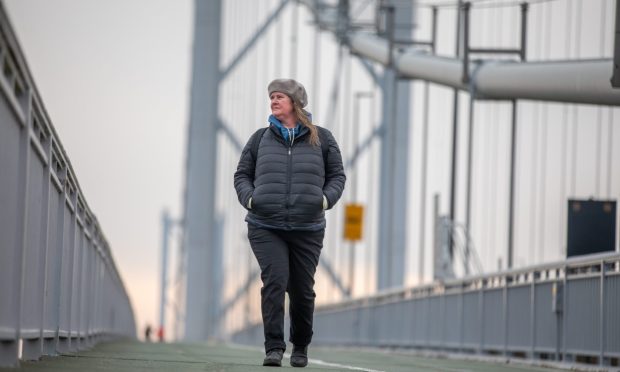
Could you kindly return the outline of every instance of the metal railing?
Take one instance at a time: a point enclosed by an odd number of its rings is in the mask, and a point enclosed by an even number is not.
[[[74,351],[89,347],[99,341],[115,337],[135,337],[135,322],[131,304],[114,263],[109,246],[94,215],[88,207],[74,172],[45,110],[1,2],[0,4],[0,284],[0,367],[17,365],[20,357],[25,360],[37,359],[42,355],[55,355],[61,352]]]
[[[569,260],[561,262],[490,274],[378,294],[373,296],[320,307],[315,311],[313,344],[383,347],[400,347],[535,359],[546,359],[568,362],[584,362],[605,365],[618,365],[620,359],[620,256],[617,252]],[[242,343],[262,343],[262,324],[256,324],[233,335],[233,340]]]

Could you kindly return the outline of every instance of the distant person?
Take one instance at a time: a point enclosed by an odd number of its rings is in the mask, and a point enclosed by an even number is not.
[[[144,335],[146,343],[151,341],[151,337],[152,329],[150,325],[148,323],[146,327],[145,326]]]
[[[293,347],[290,362],[293,367],[306,367],[308,360],[307,350],[313,335],[312,327],[315,297],[314,287],[314,276],[323,244],[326,224],[324,211],[333,207],[342,195],[346,180],[339,148],[337,142],[329,131],[312,123],[311,114],[303,109],[307,103],[307,95],[304,87],[293,79],[277,79],[267,85],[272,115],[268,117],[269,126],[258,130],[250,138],[243,150],[234,177],[234,184],[240,202],[247,210],[248,236],[251,247],[260,267],[263,286],[261,292],[261,306],[264,330],[266,356],[263,362],[264,366],[280,366],[286,346],[284,339],[284,315],[285,291],[289,292],[290,337]]]
[[[158,341],[160,342],[164,342],[164,329],[163,327],[159,327],[157,333]]]

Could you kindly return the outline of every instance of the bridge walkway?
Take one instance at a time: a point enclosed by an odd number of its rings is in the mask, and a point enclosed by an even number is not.
[[[129,371],[265,371],[270,368],[261,366],[263,353],[260,348],[224,344],[188,343],[144,343],[133,341],[118,341],[98,344],[95,348],[75,354],[64,354],[59,357],[44,357],[41,361],[29,362],[22,362],[19,368],[0,368],[0,371],[116,371],[120,372]],[[396,352],[315,347],[311,351],[310,364],[303,371],[307,372],[328,370],[335,371],[365,371],[406,372],[427,371],[491,372],[554,371],[550,368],[536,367],[522,365],[423,357],[404,352]],[[291,369],[288,358],[284,358],[282,367]]]

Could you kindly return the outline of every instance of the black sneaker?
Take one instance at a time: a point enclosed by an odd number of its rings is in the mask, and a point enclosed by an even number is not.
[[[308,362],[307,351],[308,347],[306,346],[294,346],[291,354],[290,361],[291,366],[296,367],[303,367],[307,366]]]
[[[272,349],[266,353],[266,356],[263,362],[263,366],[273,366],[280,367],[283,356],[284,350],[280,349]]]

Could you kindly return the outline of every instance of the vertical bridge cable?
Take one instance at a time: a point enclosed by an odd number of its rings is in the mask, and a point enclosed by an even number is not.
[[[542,146],[542,157],[540,163],[541,170],[540,175],[540,187],[539,194],[541,198],[539,226],[540,230],[538,252],[539,252],[538,263],[544,262],[544,255],[545,251],[544,246],[546,235],[546,230],[545,226],[546,220],[546,207],[547,173],[548,137],[549,126],[548,103],[542,103],[542,136],[541,140]],[[551,8],[552,4],[546,3],[541,5],[541,11],[547,17],[540,16],[545,19],[544,28],[541,32],[543,34],[544,46],[542,47],[544,59],[548,61],[550,57],[551,25]]]
[[[290,78],[295,79],[297,78],[297,56],[298,34],[298,20],[299,6],[300,6],[298,2],[294,2],[292,5],[291,38],[290,65]]]
[[[313,114],[314,118],[320,119],[319,107],[319,103],[320,96],[318,92],[321,86],[320,74],[321,74],[321,31],[319,27],[315,27],[314,40],[314,46],[312,58],[313,62],[312,73],[312,102]]]
[[[338,128],[338,137],[340,141],[344,141],[347,147],[343,153],[350,153],[350,149],[355,147],[351,145],[353,142],[351,108],[352,84],[352,76],[351,72],[352,68],[350,49],[345,49],[344,77],[343,106],[341,113],[341,124]],[[350,276],[350,271],[353,267],[348,267],[347,263],[349,256],[343,239],[338,239],[338,248],[341,275],[343,275],[347,267],[347,276]],[[343,208],[337,208],[334,211],[337,217],[337,232],[343,231],[344,223]],[[351,200],[352,188],[349,186],[349,200]],[[349,296],[352,296],[350,289],[353,283],[349,283]],[[350,250],[354,249],[354,245],[349,245]],[[356,172],[355,168],[349,171]]]
[[[595,150],[596,152],[596,162],[595,167],[596,171],[595,180],[595,195],[599,198],[601,198],[601,191],[602,175],[601,171],[603,158],[602,140],[603,110],[603,106],[598,106],[597,111],[597,121],[596,144]],[[607,0],[601,0],[601,9],[600,20],[601,18],[600,36],[599,53],[601,58],[604,58],[605,52],[606,28]]]
[[[572,145],[572,165],[573,167],[571,175],[571,195],[575,198],[577,191],[577,171],[578,165],[577,163],[579,147],[578,138],[578,130],[579,126],[578,117],[578,109],[576,105],[573,106]],[[576,24],[575,27],[575,46],[574,53],[576,58],[579,58],[581,53],[580,46],[581,48],[582,11],[582,0],[577,0],[577,8],[575,14],[576,18],[575,19]]]
[[[282,32],[283,24],[283,18],[279,13],[276,19],[276,40],[274,50],[277,50],[278,46],[282,46],[283,44],[282,40],[284,33]],[[278,78],[282,77],[282,59],[275,55],[278,53],[276,52],[269,54],[275,59],[274,63],[275,69],[273,77]]]
[[[418,280],[419,284],[424,283],[426,227],[427,172],[428,154],[428,141],[430,94],[429,88],[430,82],[424,82],[423,98],[424,102],[422,124],[422,146],[421,175],[420,179],[421,185],[420,199],[419,244]],[[438,7],[432,7],[431,43],[431,53],[435,55],[436,51]]]
[[[498,187],[497,177],[498,173],[498,155],[499,127],[497,124],[500,111],[499,104],[493,104],[492,111],[493,123],[490,128],[489,138],[491,142],[492,155],[490,158],[490,172],[492,180],[490,184],[491,189],[490,204],[489,204],[491,219],[491,225],[496,223],[497,219],[497,207],[500,203],[497,203]],[[496,29],[498,31],[490,33],[496,37],[490,37],[491,43],[488,45],[497,46],[502,45],[504,40],[504,23],[503,19],[504,9],[495,7],[491,10],[490,15],[492,20],[489,26]],[[497,229],[492,227],[489,231],[489,248],[497,245]],[[513,262],[511,258],[507,257],[506,264]],[[517,105],[516,101],[512,104]],[[518,125],[515,121],[514,126]]]
[[[421,185],[420,214],[419,251],[418,274],[418,283],[424,283],[425,249],[425,231],[426,227],[425,223],[426,215],[426,195],[427,175],[428,141],[429,111],[429,99],[430,95],[428,82],[424,82],[424,90],[423,94],[424,98],[423,117],[422,149],[421,170]]]
[[[608,153],[607,166],[607,198],[611,200],[612,194],[612,189],[611,191],[612,181],[612,169],[613,155],[612,157],[613,149],[613,136],[614,114],[614,109],[610,106],[608,117],[609,115],[608,122],[608,144],[607,149]]]
[[[366,223],[366,230],[369,232],[366,239],[367,243],[367,259],[366,264],[368,268],[368,275],[366,275],[366,289],[369,296],[371,292],[371,278],[375,278],[377,274],[373,274],[373,270],[377,265],[372,265],[376,260],[378,247],[375,237],[376,236],[375,229],[378,223],[372,224],[372,220],[368,223]],[[368,201],[369,213],[366,213],[367,222],[370,215],[375,217],[378,213],[374,213],[377,209],[375,197],[376,182],[378,181],[378,177],[376,176],[377,170],[376,163],[380,157],[373,154],[377,152],[378,141],[373,141],[373,145],[371,146],[369,158],[370,166],[369,174],[370,180],[368,188]],[[376,104],[373,98],[371,109],[370,122],[373,128],[373,132],[378,132],[378,127],[376,123],[375,106]]]
[[[343,60],[344,46],[340,43],[338,46],[337,62],[334,71],[334,75],[332,80],[333,84],[331,88],[327,113],[324,124],[328,129],[335,130],[336,125],[340,123],[337,121],[338,107],[338,103],[340,95],[340,82]],[[337,233],[336,233],[326,235],[329,241],[329,246],[337,246],[336,239],[337,241]],[[339,217],[336,213],[333,213],[329,216],[330,222]],[[334,291],[330,290],[327,297],[332,300]],[[333,252],[333,256],[337,258],[337,252]],[[333,289],[333,286],[328,287]]]
[[[453,93],[452,142],[451,167],[450,180],[450,220],[455,221],[456,217],[455,213],[456,207],[456,188],[457,166],[458,134],[458,127],[459,117],[458,113],[460,105],[459,104],[459,90],[454,88]],[[471,3],[465,3],[461,0],[458,0],[458,6],[456,10],[456,19],[455,55],[457,59],[463,55],[461,48],[462,37],[464,37],[462,10],[464,5],[469,9]],[[450,240],[450,255],[452,252],[452,243]],[[468,58],[467,56],[463,58]]]
[[[536,220],[538,208],[537,207],[539,200],[537,200],[539,196],[537,192],[538,190],[538,171],[540,143],[539,144],[540,118],[540,102],[533,102],[531,127],[532,133],[532,144],[533,148],[531,156],[530,203],[530,216],[529,220],[530,224],[529,242],[530,248],[530,265],[536,264],[536,256],[540,257],[536,251],[536,233],[543,233],[537,229],[538,224]],[[541,55],[541,39],[536,37],[534,51],[536,58],[540,59]],[[542,26],[542,16],[541,12],[537,12],[536,17],[536,30],[535,34],[540,34]]]
[[[559,229],[559,242],[565,242],[564,238],[565,226],[565,218],[564,217],[567,212],[566,200],[567,194],[568,153],[568,130],[566,125],[562,125],[561,128],[562,135],[561,150],[561,159],[560,194],[560,218],[558,219]],[[571,58],[572,22],[572,10],[573,0],[567,0],[565,21],[566,29],[565,33],[566,37],[565,48],[564,53],[566,58]],[[568,123],[569,118],[568,113],[568,104],[563,105],[562,123]],[[563,244],[559,244],[560,254],[561,258],[564,254]]]

